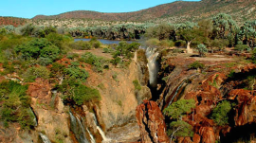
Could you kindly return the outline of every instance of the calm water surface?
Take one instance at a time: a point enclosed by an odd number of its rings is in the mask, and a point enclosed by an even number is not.
[[[109,45],[112,44],[118,44],[122,41],[112,40],[98,39],[97,40],[99,41],[103,44]],[[74,39],[74,41],[90,41],[90,39],[80,38],[76,38],[78,39]],[[137,41],[125,41],[128,43],[132,43]]]

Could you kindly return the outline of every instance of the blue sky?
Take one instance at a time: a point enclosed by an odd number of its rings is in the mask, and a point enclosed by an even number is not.
[[[3,0],[1,3],[0,12],[0,16],[10,16],[27,18],[31,18],[39,14],[48,15],[53,15],[58,14],[69,11],[78,10],[90,10],[102,12],[129,12],[144,9],[158,5],[173,2],[176,0]],[[186,0],[189,1],[200,1],[198,0]]]

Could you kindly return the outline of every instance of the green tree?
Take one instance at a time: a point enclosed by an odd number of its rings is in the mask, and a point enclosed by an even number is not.
[[[170,127],[171,128],[167,131],[170,133],[171,133],[171,140],[172,140],[174,136],[181,136],[183,137],[188,136],[192,136],[193,135],[192,126],[187,123],[183,121],[182,122],[182,118],[185,114],[190,113],[191,113],[192,110],[190,109],[195,108],[196,103],[195,102],[193,99],[187,100],[182,99],[175,102],[171,104],[171,105],[164,109],[164,114],[171,117],[171,119],[176,120],[178,121],[175,121],[171,122]]]
[[[211,117],[211,119],[213,119],[217,125],[222,126],[228,124],[228,113],[229,113],[231,109],[231,105],[230,102],[226,101],[222,101],[224,102],[219,103],[213,110]]]
[[[188,23],[183,24],[180,26],[179,26],[178,30],[178,34],[181,38],[182,39],[186,41],[187,49],[187,53],[191,53],[193,52],[191,48],[190,49],[191,42],[197,39],[201,39],[199,38],[203,36],[202,30],[201,32],[198,27],[195,23],[186,22]]]
[[[54,45],[49,45],[51,46],[44,47],[40,52],[40,56],[45,58],[49,58],[53,60],[57,59],[59,55],[60,51],[59,48]]]
[[[199,56],[202,57],[206,55],[204,54],[208,52],[208,50],[204,44],[199,44],[197,47],[198,53],[199,51]]]
[[[236,23],[232,18],[230,15],[223,13],[218,14],[215,18],[214,16],[213,21],[214,31],[215,37],[223,39],[229,34],[236,34],[235,32],[237,31],[238,27]]]

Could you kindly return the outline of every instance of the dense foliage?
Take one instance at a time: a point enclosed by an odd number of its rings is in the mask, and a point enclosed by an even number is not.
[[[0,109],[0,118],[3,122],[4,120],[4,124],[7,128],[9,122],[18,122],[21,126],[23,128],[33,128],[36,123],[34,121],[34,115],[30,107],[30,97],[26,95],[27,86],[24,86],[16,82],[12,81],[4,81],[0,83],[0,102],[4,102],[3,103]]]

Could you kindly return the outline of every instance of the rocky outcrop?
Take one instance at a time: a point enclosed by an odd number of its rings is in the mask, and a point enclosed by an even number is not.
[[[51,87],[49,81],[44,79],[38,78],[37,78],[35,82],[29,84],[29,86],[27,91],[28,95],[32,97],[32,98],[36,100],[35,104],[36,103],[43,104],[48,104],[46,105],[50,104],[51,100]]]
[[[139,105],[136,110],[136,115],[138,124],[140,128],[140,134],[142,143],[165,143],[169,142],[168,135],[167,137],[166,130],[166,126],[164,121],[164,117],[156,102],[152,101],[149,101],[145,100],[143,104]]]

